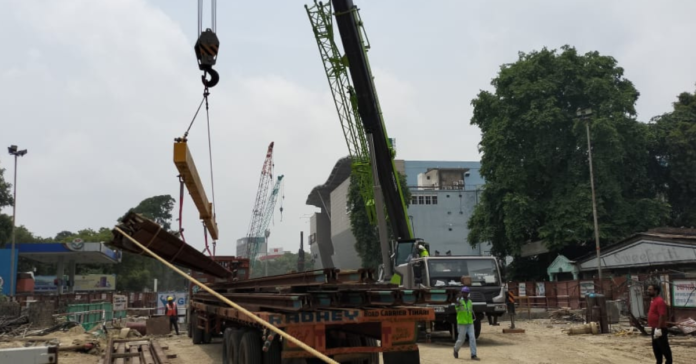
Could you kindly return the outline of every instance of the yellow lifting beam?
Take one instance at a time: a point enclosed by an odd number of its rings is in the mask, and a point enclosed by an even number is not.
[[[174,162],[188,190],[190,195],[200,214],[200,218],[204,223],[213,240],[218,240],[218,228],[213,211],[213,205],[208,199],[202,184],[189,149],[185,140],[181,140],[174,143]]]

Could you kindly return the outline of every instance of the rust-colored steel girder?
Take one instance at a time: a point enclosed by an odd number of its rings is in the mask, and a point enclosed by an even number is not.
[[[132,212],[127,214],[117,227],[170,263],[220,278],[229,278],[233,273],[226,269],[210,258],[166,231],[161,226],[138,214]],[[148,256],[145,252],[130,241],[119,232],[114,229],[112,231],[114,239],[109,243],[127,252]]]

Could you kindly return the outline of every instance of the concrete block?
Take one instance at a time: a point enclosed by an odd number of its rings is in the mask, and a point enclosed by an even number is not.
[[[157,317],[149,318],[146,322],[146,331],[147,335],[166,335],[170,333],[170,325],[168,317],[164,316],[159,316],[161,317]]]

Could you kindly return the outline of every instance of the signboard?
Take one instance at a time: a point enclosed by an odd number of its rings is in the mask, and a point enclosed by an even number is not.
[[[581,281],[580,284],[580,296],[583,297],[590,293],[594,293],[594,281]]]
[[[696,308],[696,280],[674,280],[672,286],[672,305],[674,308],[681,307],[692,308]]]
[[[186,309],[188,302],[188,292],[158,292],[157,303],[157,315],[166,315],[166,309],[167,299],[169,296],[173,297],[178,309],[179,321],[182,324],[185,320],[186,313]]]
[[[13,274],[11,271],[11,249],[0,249],[0,292],[5,295],[14,295],[14,292],[10,292],[11,286],[11,282],[10,280],[14,273],[15,278],[16,276],[16,271],[18,264],[18,254],[15,253],[14,257],[15,263],[14,265],[15,271]],[[15,292],[16,290],[16,284],[15,285]],[[14,282],[16,283],[16,277]]]
[[[125,311],[127,308],[127,304],[128,300],[126,295],[118,295],[114,294],[113,297],[113,310],[116,311]]]
[[[526,284],[525,282],[521,282],[520,284],[519,282],[519,292],[518,296],[526,296]]]
[[[115,275],[97,274],[90,274],[86,275],[75,275],[74,290],[77,291],[111,291],[115,290],[116,284],[116,279]],[[57,292],[56,277],[54,274],[53,276],[35,276],[35,283],[34,292]],[[63,282],[64,292],[65,292],[69,289],[65,281]],[[63,278],[67,279],[68,275]]]
[[[537,282],[536,284],[537,294],[535,295],[540,296],[545,296],[545,283],[543,282]]]

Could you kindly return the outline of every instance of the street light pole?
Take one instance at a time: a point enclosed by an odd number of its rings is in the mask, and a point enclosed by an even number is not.
[[[11,251],[10,274],[10,294],[11,300],[14,300],[15,292],[15,282],[16,278],[15,267],[15,256],[16,234],[16,211],[17,199],[16,195],[17,185],[17,172],[18,158],[27,154],[27,150],[18,150],[17,145],[11,145],[8,149],[9,154],[15,156],[14,167],[13,201],[12,233]]]
[[[601,252],[600,247],[599,231],[597,214],[596,199],[593,170],[593,162],[591,148],[591,142],[589,122],[592,113],[592,109],[585,109],[583,110],[578,110],[577,115],[586,122],[585,123],[587,138],[590,177],[592,196],[593,215],[594,223],[594,230],[596,249],[597,264],[599,283],[599,293],[603,292],[602,283]]]

